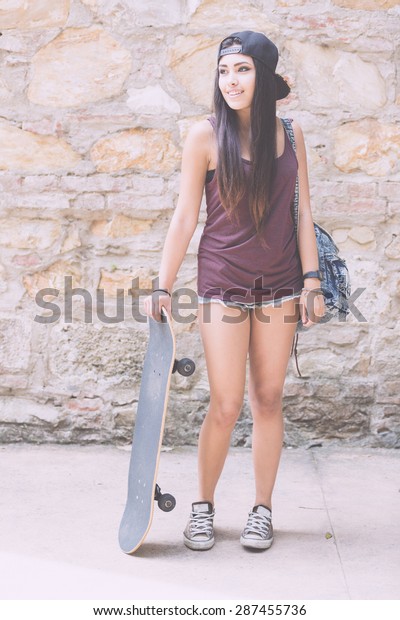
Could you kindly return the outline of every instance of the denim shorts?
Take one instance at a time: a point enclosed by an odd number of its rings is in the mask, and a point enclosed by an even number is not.
[[[211,298],[198,296],[198,303],[201,304],[215,303],[219,303],[227,307],[239,308],[244,309],[251,309],[263,307],[267,306],[280,307],[281,303],[288,300],[298,298],[302,295],[300,290],[299,292],[286,296],[280,298],[267,301],[259,302],[252,302],[248,303],[236,301],[226,301],[216,298]]]

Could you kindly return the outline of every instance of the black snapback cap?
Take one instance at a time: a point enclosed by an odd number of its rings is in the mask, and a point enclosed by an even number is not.
[[[261,62],[274,74],[277,87],[277,100],[284,99],[290,92],[290,88],[282,76],[276,73],[276,68],[279,56],[278,50],[275,44],[262,33],[251,31],[243,31],[233,33],[224,39],[220,44],[218,51],[218,61],[223,56],[228,54],[239,53],[250,56]]]

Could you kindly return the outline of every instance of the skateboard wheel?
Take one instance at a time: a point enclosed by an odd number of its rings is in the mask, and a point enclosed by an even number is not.
[[[160,509],[166,512],[168,512],[174,509],[176,504],[176,501],[174,497],[170,494],[166,493],[161,495],[158,500],[158,505]]]
[[[182,358],[184,359],[178,360],[176,362],[176,371],[183,376],[189,376],[193,374],[195,370],[195,364],[192,359],[186,358]]]

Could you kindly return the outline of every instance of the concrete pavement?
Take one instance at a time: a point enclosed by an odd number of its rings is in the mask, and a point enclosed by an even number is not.
[[[163,513],[156,508],[152,528],[144,545],[133,557],[119,551],[117,538],[119,522],[125,502],[129,449],[109,446],[5,445],[0,448],[1,494],[0,563],[0,598],[37,599],[262,599],[400,599],[400,455],[398,450],[343,447],[336,446],[306,449],[284,449],[274,495],[273,516],[275,541],[267,552],[251,552],[240,547],[239,538],[253,500],[252,453],[246,449],[231,449],[216,495],[216,546],[208,552],[192,552],[182,545],[182,533],[192,501],[196,500],[196,449],[180,448],[162,453],[158,480],[163,490],[176,495],[177,505],[172,513]]]

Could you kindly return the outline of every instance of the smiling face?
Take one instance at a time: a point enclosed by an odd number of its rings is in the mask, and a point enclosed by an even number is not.
[[[218,66],[219,78],[219,87],[222,95],[227,104],[234,110],[243,110],[251,107],[254,94],[256,79],[256,72],[254,63],[252,57],[241,54],[227,54],[220,58]]]

